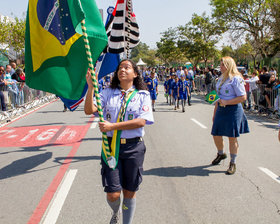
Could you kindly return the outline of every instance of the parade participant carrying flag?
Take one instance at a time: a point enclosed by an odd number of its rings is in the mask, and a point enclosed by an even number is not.
[[[88,38],[92,56],[92,62],[95,62],[107,44],[107,38],[104,26],[98,9],[94,0],[90,1],[86,0],[81,0],[77,1],[71,0],[30,0],[29,3],[26,24],[25,63],[26,61],[26,82],[29,87],[53,93],[66,99],[79,100],[86,87],[85,76],[88,66],[87,54],[85,48],[84,39],[82,34],[81,23],[84,19],[87,28]]]
[[[101,132],[105,131],[108,135],[110,150],[110,155],[104,148],[105,144],[103,143],[101,164],[102,164],[101,170],[103,186],[107,196],[107,201],[112,210],[112,214],[110,223],[119,223],[120,213],[120,206],[122,208],[123,224],[131,224],[136,207],[136,194],[142,179],[142,170],[146,148],[142,138],[144,134],[143,129],[146,124],[152,124],[153,120],[150,95],[139,71],[135,63],[128,59],[124,59],[120,63],[114,73],[110,86],[102,91],[101,96],[101,105],[106,119],[104,123],[99,123],[99,128]],[[128,57],[130,49],[135,46],[139,41],[138,25],[135,22],[135,16],[132,11],[132,4],[131,0],[118,0],[109,26],[107,30],[109,39],[107,52],[115,54],[119,54],[124,52],[125,57]],[[96,112],[98,105],[93,102],[93,92],[89,73],[87,76],[89,87],[85,102],[85,113],[89,115]],[[123,197],[122,206],[120,196],[123,192]]]
[[[107,19],[106,30],[108,38],[108,45],[104,52],[118,55],[121,53],[125,53],[126,58],[129,54],[129,50],[135,47],[140,42],[139,35],[139,28],[136,22],[136,18],[133,12],[132,7],[132,0],[118,0],[114,9],[111,15],[110,14],[113,8],[109,7],[107,11],[109,15]],[[105,163],[110,166],[114,168],[117,166],[118,160],[118,143],[121,139],[114,138],[111,144],[111,154],[109,157],[106,153],[105,146],[103,143],[102,157]],[[109,160],[111,164],[107,164]]]

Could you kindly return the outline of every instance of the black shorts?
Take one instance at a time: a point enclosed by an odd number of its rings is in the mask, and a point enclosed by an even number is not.
[[[131,143],[120,145],[119,155],[119,159],[118,164],[115,170],[108,167],[101,157],[102,169],[101,167],[102,182],[104,189],[104,191],[109,193],[121,191],[123,189],[130,191],[135,192],[139,189],[139,185],[141,184],[142,180],[143,167],[144,157],[146,150],[145,146],[144,141],[139,141],[141,142]]]

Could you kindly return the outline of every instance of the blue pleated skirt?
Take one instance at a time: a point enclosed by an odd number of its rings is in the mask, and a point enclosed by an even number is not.
[[[238,105],[229,105],[225,107],[218,106],[215,116],[212,128],[211,134],[214,136],[240,137],[240,134],[249,133],[249,128],[247,119],[241,104],[236,104]]]

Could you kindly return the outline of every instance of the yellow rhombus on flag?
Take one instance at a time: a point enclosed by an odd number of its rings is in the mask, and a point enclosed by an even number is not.
[[[206,95],[205,99],[208,103],[212,104],[218,100],[219,98],[219,97],[214,89],[213,91]]]

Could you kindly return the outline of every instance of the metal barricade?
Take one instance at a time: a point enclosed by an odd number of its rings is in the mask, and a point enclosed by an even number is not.
[[[252,103],[252,107],[254,111],[259,113],[260,114],[267,115],[271,118],[278,118],[279,112],[279,94],[280,94],[278,89],[274,87],[268,88],[267,85],[263,84],[258,84],[258,88],[257,90],[253,90],[251,96]]]
[[[7,97],[5,97],[6,111],[1,111],[0,116],[0,122],[6,120],[8,120],[7,121],[16,116],[22,114],[31,109],[35,108],[40,105],[49,102],[55,98],[56,96],[53,94],[44,92],[44,91],[37,90],[30,88],[24,83],[17,83],[17,88],[11,88],[11,86],[6,86],[4,92]]]
[[[244,109],[248,109],[251,112],[257,113],[261,115],[267,116],[270,118],[280,119],[280,90],[279,89],[274,87],[270,88],[267,88],[267,85],[259,84],[258,83],[258,88],[248,93],[247,94],[247,99],[243,104]],[[196,94],[199,95],[206,95],[206,89],[205,80],[203,76],[196,76],[194,80],[196,89]],[[211,91],[216,89],[217,78],[213,78],[211,84]]]

